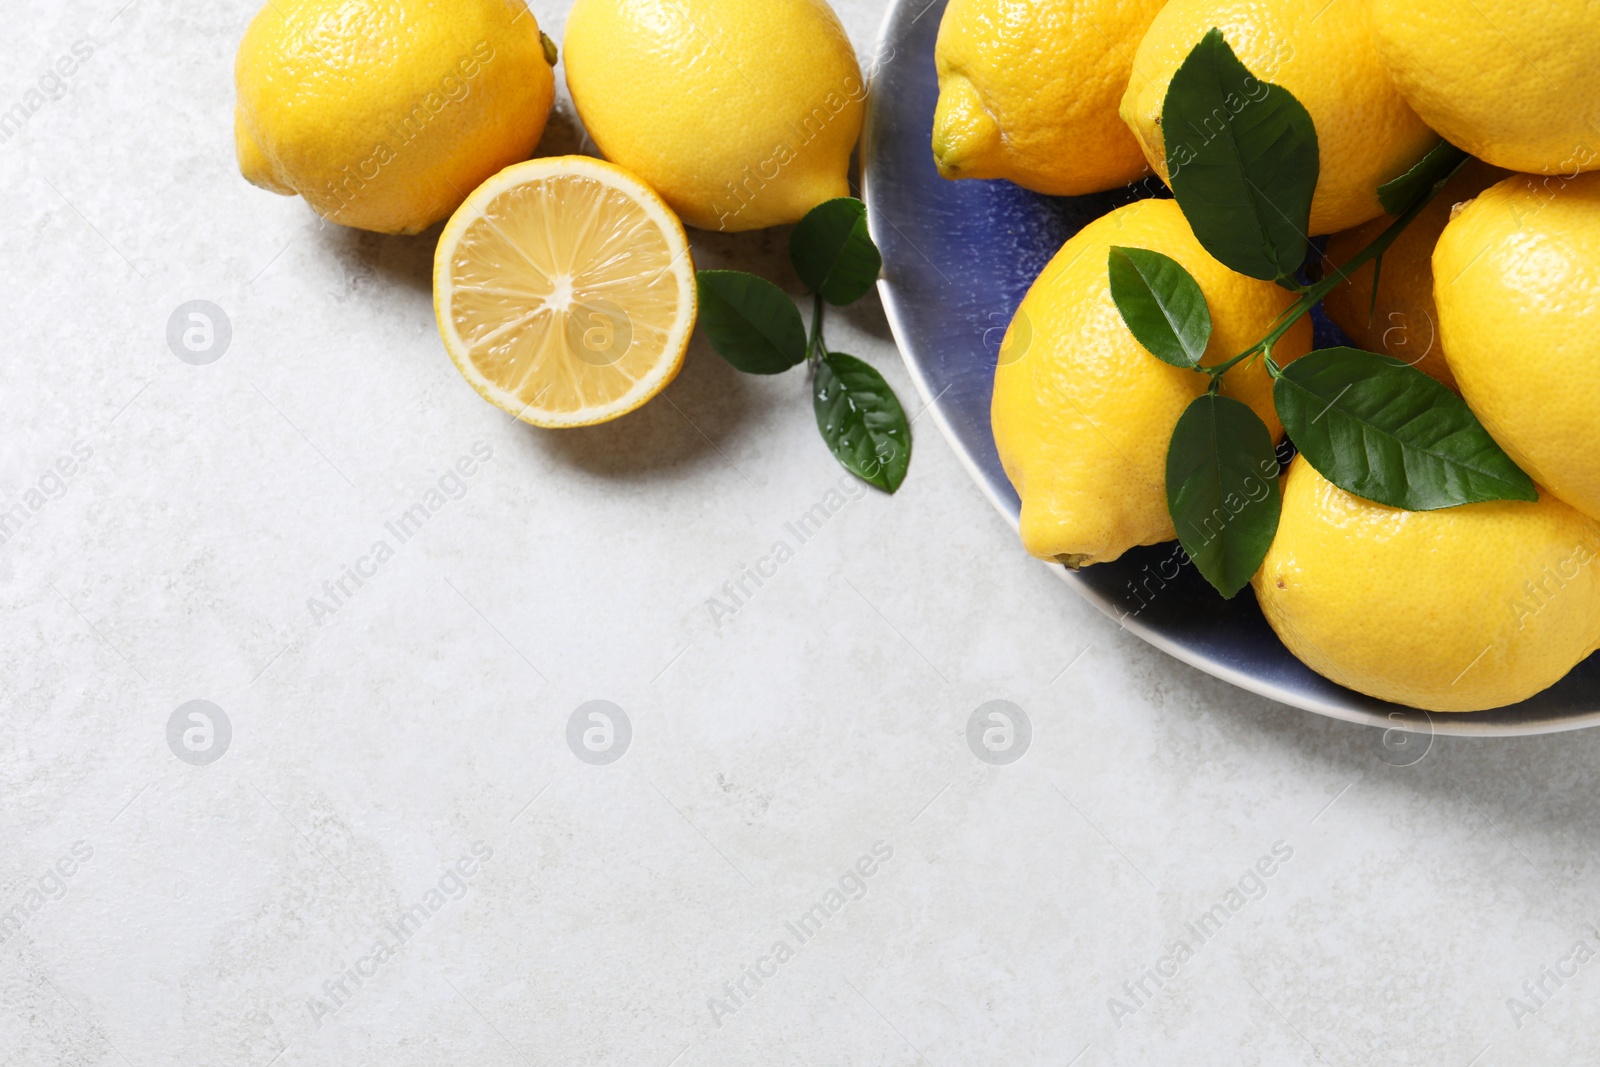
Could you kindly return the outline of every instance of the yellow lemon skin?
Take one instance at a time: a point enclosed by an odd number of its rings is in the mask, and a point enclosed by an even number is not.
[[[1376,296],[1373,300],[1374,264],[1365,264],[1325,298],[1324,306],[1328,315],[1359,347],[1407,362],[1459,392],[1440,343],[1432,264],[1433,251],[1455,205],[1471,199],[1487,187],[1507,177],[1507,172],[1477,160],[1469,160],[1391,245],[1383,257]],[[1384,216],[1331,237],[1325,257],[1333,265],[1343,265],[1378,238],[1395,219]]]
[[[1192,49],[1213,26],[1221,29],[1228,44],[1253,76],[1289,90],[1311,115],[1318,138],[1321,170],[1311,209],[1310,235],[1328,234],[1356,226],[1383,213],[1376,190],[1415,165],[1440,139],[1412,111],[1390,81],[1375,51],[1370,0],[1172,0],[1157,16],[1136,52],[1131,80],[1119,110],[1157,172],[1166,179],[1167,140],[1186,137],[1197,146],[1209,136],[1204,130],[1173,133],[1161,129],[1161,114],[1169,82]]]
[[[1420,116],[1446,139],[1475,156],[1511,170],[1571,176],[1600,166],[1600,108],[1600,12],[1590,0],[1373,0],[1378,51],[1398,89]]]
[[[246,125],[241,109],[235,108],[235,136],[236,156],[242,175],[252,184],[272,192],[287,196],[297,195],[294,189],[278,178],[271,162],[264,154]]]
[[[270,0],[249,24],[236,55],[235,78],[238,98],[235,137],[241,171],[248,180],[271,191],[301,195],[317,213],[339,224],[386,233],[416,233],[449,215],[477,185],[506,166],[531,155],[543,131],[553,99],[554,78],[534,17],[518,0]]]
[[[932,140],[936,162],[944,178],[1008,179],[1031,190],[1051,195],[1084,195],[1131,183],[1149,171],[1142,150],[1116,112],[1128,84],[1135,47],[1166,0],[951,0],[941,21],[935,53],[940,89]]]
[[[1486,710],[1521,701],[1556,683],[1595,649],[1600,636],[1600,525],[1547,492],[1536,502],[1481,503],[1429,512],[1408,512],[1373,503],[1339,490],[1299,456],[1284,479],[1280,529],[1252,585],[1268,622],[1293,654],[1326,678],[1370,696],[1435,712]]]
[[[1294,296],[1276,285],[1238,275],[1212,258],[1199,244],[1174,200],[1144,200],[1118,209],[1085,227],[1062,247],[1026,294],[1002,344],[992,397],[992,427],[1001,462],[1022,500],[1021,537],[1030,554],[1076,567],[1115,560],[1130,548],[1175,539],[1165,492],[1166,453],[1173,429],[1187,405],[1206,390],[1208,376],[1164,363],[1144,349],[1129,332],[1110,294],[1107,263],[1112,246],[1147,248],[1173,258],[1190,272],[1205,294],[1214,329],[1203,363],[1215,364],[1235,355],[1264,337]],[[1232,367],[1225,375],[1222,392],[1250,405],[1277,438],[1282,431],[1272,403],[1270,380],[1258,359]],[[1274,348],[1275,358],[1287,364],[1311,347],[1310,319],[1302,318]]]
[[[849,195],[848,164],[862,125],[866,87],[853,48],[837,16],[824,0],[576,0],[567,19],[564,47],[568,88],[589,134],[606,158],[643,177],[690,226],[735,233],[792,223],[826,200]]]
[[[1571,180],[1517,175],[1492,186],[1459,211],[1442,233],[1432,259],[1443,348],[1462,394],[1492,436],[1536,481],[1588,515],[1600,517],[1600,278],[1600,174],[1585,174]]]

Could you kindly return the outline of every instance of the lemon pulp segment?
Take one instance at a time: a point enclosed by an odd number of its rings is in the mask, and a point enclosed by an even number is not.
[[[436,266],[436,308],[443,340],[460,370],[485,398],[527,422],[543,426],[576,426],[605,421],[634,409],[665,386],[678,371],[693,323],[695,299],[692,265],[681,224],[655,195],[622,169],[584,157],[533,161],[506,169],[469,197],[442,235]]]

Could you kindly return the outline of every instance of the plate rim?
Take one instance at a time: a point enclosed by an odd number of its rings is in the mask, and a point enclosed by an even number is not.
[[[1167,655],[1207,675],[1286,706],[1352,724],[1418,734],[1484,738],[1524,737],[1563,733],[1600,725],[1600,709],[1577,715],[1518,722],[1472,720],[1473,713],[1430,712],[1396,705],[1389,709],[1350,707],[1304,695],[1187,649],[1124,612],[1074,578],[1065,567],[1043,561],[1037,561],[1061,578],[1074,592],[1126,630]],[[881,275],[876,285],[898,353],[925,407],[966,473],[1011,529],[1019,530],[1019,519],[1006,501],[1000,498],[972,455],[961,442],[940,403],[942,392],[936,397],[906,339],[910,334],[903,324],[904,311],[894,286]],[[873,210],[872,145],[879,98],[873,89],[879,73],[876,60],[868,72],[868,96],[860,149],[860,192],[867,209],[868,232],[882,246],[881,213]],[[921,18],[938,0],[889,0],[874,43],[873,57],[897,56],[892,37],[902,14],[913,3],[922,3]]]

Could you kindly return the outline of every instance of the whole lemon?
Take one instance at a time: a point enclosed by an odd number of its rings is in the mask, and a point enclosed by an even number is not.
[[[554,76],[536,20],[520,0],[270,0],[252,20],[239,47],[235,68],[237,96],[235,140],[241,172],[254,184],[285,195],[300,194],[320,215],[344,225],[387,233],[415,233],[448,216],[480,183],[506,166],[529,157],[541,137],[553,99]]]
[[[1398,89],[1420,116],[1451,143],[1496,165],[1518,171],[1572,176],[1600,166],[1600,111],[1600,10],[1589,0],[1373,0],[1378,51]]]
[[[1338,489],[1299,456],[1284,479],[1280,529],[1253,583],[1266,619],[1292,653],[1323,676],[1366,695],[1432,711],[1471,711],[1499,707],[1528,698],[1558,681],[1600,645],[1600,525],[1546,492],[1538,502],[1479,503],[1429,512],[1407,512],[1367,501]]]
[[[1214,328],[1203,362],[1211,365],[1236,355],[1260,340],[1295,298],[1281,287],[1237,274],[1216,261],[1201,247],[1175,201],[1142,200],[1118,209],[1087,226],[1064,244],[1026,294],[1002,342],[992,401],[992,427],[1001,462],[1022,500],[1021,536],[1029,553],[1078,567],[1117,559],[1130,548],[1175,539],[1165,491],[1166,459],[1171,433],[1187,405],[1207,389],[1208,375],[1164,363],[1142,347],[1127,328],[1110,294],[1107,257],[1112,246],[1146,248],[1171,257],[1187,269],[1204,292]],[[1282,429],[1273,405],[1270,380],[1260,361],[1253,358],[1225,373],[1222,392],[1248,404],[1278,437]],[[1310,319],[1302,318],[1276,345],[1273,356],[1283,364],[1306,353],[1311,343]]]
[[[1507,176],[1507,171],[1470,159],[1390,246],[1383,256],[1375,301],[1373,295],[1374,263],[1365,264],[1325,298],[1326,314],[1360,347],[1410,363],[1452,389],[1458,389],[1439,340],[1432,265],[1433,250],[1456,204],[1468,200]],[[1383,216],[1333,236],[1327,247],[1326,258],[1333,265],[1343,265],[1374,241],[1396,220]]]
[[[934,51],[940,89],[932,140],[936,163],[944,178],[1008,179],[1027,188],[1050,195],[1079,195],[1112,189],[1135,180],[1149,171],[1141,149],[1116,111],[1128,83],[1134,50],[1165,0],[952,0],[944,13]]]
[[[641,176],[690,226],[734,232],[792,223],[826,200],[849,195],[848,164],[862,125],[866,88],[854,51],[840,22],[825,0],[576,0],[568,17],[564,46],[569,90],[587,130],[605,157]]]
[[[1462,394],[1492,436],[1538,482],[1585,513],[1600,518],[1600,262],[1600,174],[1585,174],[1571,180],[1517,175],[1492,186],[1459,211],[1442,234],[1432,257],[1443,348]]]
[[[1311,208],[1310,235],[1328,234],[1355,226],[1383,213],[1376,190],[1413,167],[1439,140],[1396,91],[1376,54],[1370,0],[1275,0],[1171,0],[1157,16],[1136,52],[1131,80],[1121,104],[1121,115],[1136,135],[1153,167],[1166,179],[1166,152],[1161,117],[1168,86],[1180,65],[1210,29],[1218,28],[1243,65],[1257,78],[1288,90],[1306,108],[1316,129],[1320,154],[1320,174]],[[1185,138],[1215,136],[1215,131],[1184,131]],[[1248,101],[1240,117],[1248,120]]]

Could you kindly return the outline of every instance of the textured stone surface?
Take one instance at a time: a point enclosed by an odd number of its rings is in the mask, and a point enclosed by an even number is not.
[[[1493,743],[1438,740],[1413,767],[1385,763],[1378,734],[1267,703],[1185,668],[1121,631],[1027,558],[925,420],[902,494],[853,497],[720,627],[705,605],[844,480],[817,438],[802,378],[739,378],[699,343],[666,398],[611,426],[557,435],[522,427],[482,403],[455,373],[436,339],[427,285],[432,241],[343,233],[237,177],[230,138],[232,57],[250,2],[12,0],[0,44],[0,111],[20,103],[79,41],[93,53],[0,143],[6,336],[1,366],[0,507],[25,509],[0,546],[0,917],[0,1053],[0,1064],[633,1064],[690,1067],[755,1064],[1555,1064],[1593,1061],[1600,1011],[1600,962],[1534,996],[1521,983],[1599,944],[1594,776],[1600,733]],[[346,604],[319,625],[306,605],[476,446],[492,456]],[[204,367],[178,361],[165,341],[173,309],[198,298],[225,308],[234,333],[224,358]],[[967,749],[969,714],[996,698],[1026,709],[1034,740],[1020,762],[991,767]],[[600,698],[625,710],[633,743],[609,766],[580,762],[565,742],[573,709]],[[226,754],[204,767],[177,759],[167,740],[173,710],[197,698],[221,707],[233,732]],[[769,272],[794,290],[781,233],[695,238],[699,262]],[[871,300],[835,319],[834,346],[868,358],[911,398],[880,309]],[[884,0],[839,5],[861,52],[869,52]],[[1124,992],[1182,939],[1192,952],[1150,995]],[[821,902],[828,919],[805,943],[786,927]],[[770,974],[732,1002],[723,989],[758,964]],[[557,38],[565,3],[536,0],[536,12]],[[549,151],[579,144],[569,119],[551,131]],[[420,903],[402,941],[388,928]],[[778,940],[793,958],[761,963]]]

